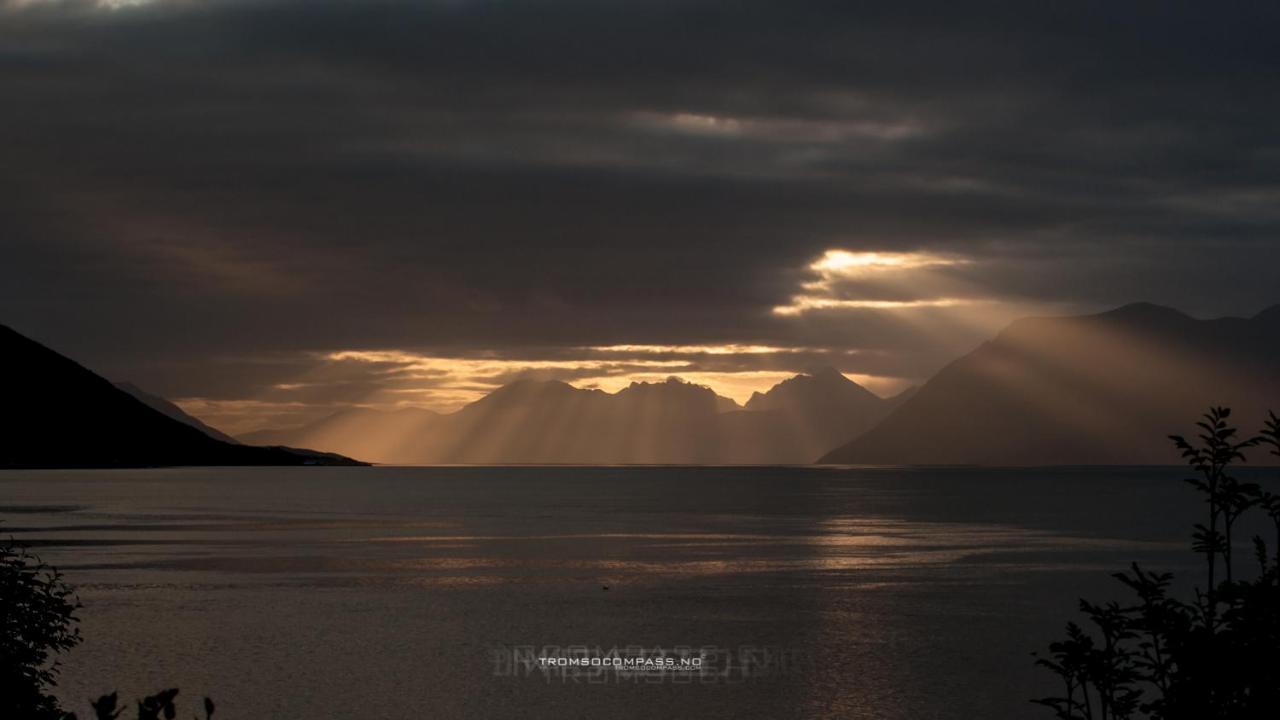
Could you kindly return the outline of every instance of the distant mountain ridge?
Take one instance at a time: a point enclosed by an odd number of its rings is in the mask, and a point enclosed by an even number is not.
[[[861,464],[984,464],[989,465],[1162,464],[1178,462],[1165,436],[1192,431],[1193,420],[1211,405],[1228,405],[1244,428],[1260,426],[1267,409],[1280,410],[1280,305],[1251,317],[1198,320],[1171,308],[1139,302],[1093,316],[1018,319],[992,340],[942,369],[880,424],[824,456],[819,462]]]
[[[340,455],[280,447],[252,447],[219,441],[193,426],[166,416],[73,361],[0,324],[0,354],[5,366],[4,411],[10,420],[0,442],[0,467],[16,468],[103,467],[140,467],[186,465],[251,465],[360,464]]]
[[[174,403],[164,398],[145,391],[130,382],[116,382],[115,386],[157,411],[173,419],[200,430],[207,435],[215,439],[232,444],[240,444],[239,441],[212,427],[195,417],[187,413]]]
[[[783,381],[766,392],[754,392],[741,412],[725,415],[721,421],[725,434],[735,440],[730,447],[732,462],[745,464],[810,463],[843,441],[872,427],[896,407],[905,394],[886,399],[876,395],[832,368],[825,366]]]
[[[389,412],[355,408],[293,430],[248,432],[240,437],[246,442],[302,443],[388,463],[421,464],[806,464],[882,417],[895,405],[862,388],[831,368],[809,375],[800,375],[752,398],[746,409],[702,386],[673,379],[659,383],[634,383],[615,393],[577,388],[560,381],[520,380],[504,386],[452,414],[440,415],[423,410]]]
[[[764,393],[754,392],[744,407],[748,410],[757,411],[775,410],[797,405],[839,405],[851,408],[876,406],[882,399],[846,377],[832,367],[822,367],[783,381]]]

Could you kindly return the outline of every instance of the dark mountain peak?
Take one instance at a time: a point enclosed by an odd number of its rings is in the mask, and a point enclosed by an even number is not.
[[[1269,307],[1261,311],[1253,316],[1252,320],[1261,322],[1270,323],[1280,322],[1280,303]]]
[[[1280,375],[1274,371],[1280,336],[1276,326],[1237,318],[1197,320],[1174,309],[1140,302],[1091,316],[1021,319],[992,341],[946,366],[877,426],[824,457],[824,462],[884,464],[978,464],[1003,465],[1172,463],[1178,459],[1165,437],[1211,406],[1228,405],[1245,417],[1263,417],[1269,408],[1280,406]]]
[[[832,366],[818,366],[810,369],[804,374],[817,381],[855,384],[838,370]]]
[[[660,382],[654,382],[634,381],[625,388],[616,394],[630,392],[669,392],[714,393],[709,387],[689,382],[675,376],[671,376]]]
[[[561,402],[575,396],[589,396],[595,394],[604,394],[599,391],[578,389],[563,381],[551,379],[519,378],[498,388],[471,404],[463,408],[462,412],[474,411]]]
[[[0,467],[135,467],[181,465],[258,465],[357,464],[349,458],[285,448],[250,447],[217,440],[189,424],[175,420],[70,359],[6,327],[0,325],[0,355],[6,359],[6,375],[3,379],[7,413],[20,420],[10,427],[5,443],[0,444]]]
[[[517,396],[533,393],[541,394],[548,393],[554,393],[567,394],[578,390],[564,381],[552,379],[518,378],[498,388],[485,397]]]
[[[885,398],[886,402],[895,405],[902,403],[914,395],[920,388],[920,386],[913,385],[889,397]]]
[[[1133,302],[1099,314],[1094,317],[1100,318],[1130,320],[1191,320],[1192,318],[1178,309],[1149,302]]]
[[[618,402],[625,403],[642,402],[648,404],[655,404],[672,410],[681,409],[697,412],[720,412],[724,405],[721,401],[726,399],[720,397],[709,387],[685,381],[676,377],[669,377],[665,381],[656,383],[642,382],[633,382],[612,396]]]
[[[1280,304],[1267,307],[1250,317],[1229,316],[1212,320],[1200,320],[1175,308],[1144,302],[1125,305],[1095,317],[1134,322],[1165,323],[1169,325],[1195,323],[1206,323],[1224,321],[1257,321],[1272,322],[1280,318]]]
[[[880,398],[845,376],[833,367],[825,366],[816,368],[783,381],[764,393],[753,393],[746,405],[747,410],[767,410],[778,409],[783,406],[800,404],[809,405],[844,404],[874,404],[880,402]]]
[[[996,338],[997,342],[1011,340],[1037,344],[1044,342],[1049,338],[1063,339],[1062,332],[1082,332],[1103,331],[1108,328],[1135,337],[1179,335],[1185,333],[1188,326],[1201,322],[1177,309],[1148,302],[1135,302],[1095,314],[1063,316],[1035,316],[1018,319],[1009,324]]]

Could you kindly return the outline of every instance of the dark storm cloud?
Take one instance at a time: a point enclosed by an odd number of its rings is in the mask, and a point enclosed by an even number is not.
[[[1280,108],[1279,8],[1266,3],[1213,8],[1209,3],[922,4],[633,2],[338,2],[245,0],[119,3],[0,1],[0,139],[0,219],[2,320],[110,372],[171,395],[244,398],[304,375],[310,353],[353,348],[428,349],[449,357],[484,349],[514,359],[612,344],[737,343],[861,350],[841,361],[846,371],[919,378],[978,340],[1007,315],[1034,308],[1087,309],[1147,298],[1198,312],[1250,312],[1275,301],[1280,153],[1273,122]],[[983,322],[957,323],[943,311],[851,309],[786,317],[774,313],[816,278],[810,264],[830,250],[945,253],[971,261],[948,270],[949,288],[999,303]],[[921,288],[848,282],[837,293],[910,300]],[[800,369],[816,358],[797,354],[742,359],[743,367]],[[342,399],[367,391],[353,378]]]

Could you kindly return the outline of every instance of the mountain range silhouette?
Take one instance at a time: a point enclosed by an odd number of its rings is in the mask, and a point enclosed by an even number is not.
[[[1168,307],[1139,303],[1095,315],[1022,319],[943,369],[922,386],[891,398],[881,398],[831,368],[817,368],[754,394],[743,407],[705,387],[673,378],[661,383],[634,383],[614,394],[551,380],[517,380],[448,415],[415,408],[392,411],[350,408],[299,427],[241,434],[240,444],[164,399],[125,383],[117,386],[7,327],[0,326],[0,348],[9,369],[13,426],[0,453],[0,467],[33,467],[352,463],[351,458],[393,464],[827,464],[1002,465],[1158,464],[1170,462],[1165,435],[1189,429],[1171,425],[1212,405],[1231,405],[1241,419],[1261,419],[1268,408],[1280,406],[1280,305],[1248,318],[1196,319]]]
[[[635,383],[615,393],[577,388],[558,380],[517,380],[446,416],[424,410],[378,411],[364,408],[343,411],[298,428],[247,433],[239,437],[245,443],[307,444],[379,462],[410,464],[474,463],[479,464],[806,464],[842,441],[874,424],[895,406],[896,400],[883,400],[830,368],[808,375],[800,375],[752,398],[744,409],[708,388],[674,379],[659,383]]]

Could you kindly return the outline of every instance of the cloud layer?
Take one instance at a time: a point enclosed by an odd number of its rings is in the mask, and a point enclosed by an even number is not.
[[[705,352],[680,372],[787,373],[819,361],[887,381],[920,379],[1018,313],[1091,309],[1145,298],[1204,314],[1252,312],[1277,301],[1280,141],[1272,129],[1280,103],[1277,7],[1154,3],[988,4],[910,3],[874,8],[855,3],[570,2],[167,0],[140,3],[0,0],[0,130],[6,159],[0,165],[0,297],[6,322],[104,371],[173,397],[254,407],[331,370],[333,352],[400,352],[444,361],[481,355],[532,370],[549,356],[578,368],[604,346],[762,346],[782,352],[732,354],[734,368],[708,369]],[[362,398],[343,380],[298,401],[304,414]],[[922,264],[834,267],[832,258],[933,259]],[[364,400],[393,390],[365,371]],[[612,354],[618,364],[655,359],[651,351]],[[421,393],[451,390],[422,377]]]

